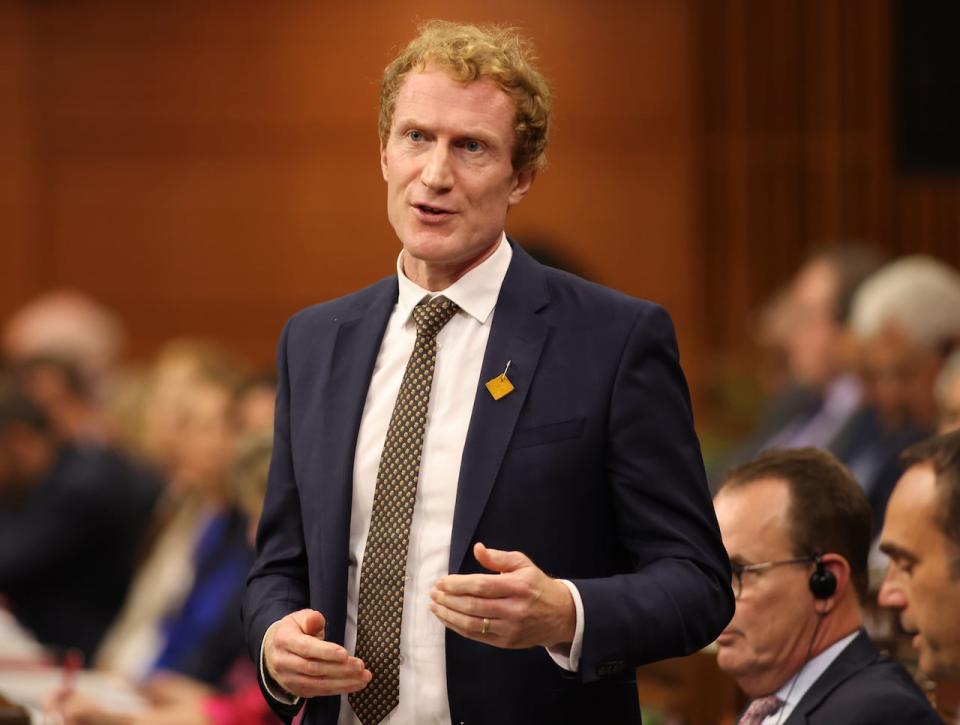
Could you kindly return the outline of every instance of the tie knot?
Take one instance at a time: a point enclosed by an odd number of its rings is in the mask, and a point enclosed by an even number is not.
[[[428,302],[422,302],[415,307],[412,313],[416,324],[419,336],[434,338],[459,309],[458,305],[444,296],[439,296]]]
[[[740,721],[741,725],[758,725],[767,717],[777,712],[781,707],[783,703],[776,695],[763,696],[752,701]]]

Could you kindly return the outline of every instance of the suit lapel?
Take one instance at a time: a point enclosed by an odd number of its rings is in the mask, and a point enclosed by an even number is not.
[[[337,321],[329,381],[322,399],[322,408],[315,413],[321,420],[320,429],[324,431],[320,460],[327,474],[329,485],[324,491],[324,500],[319,513],[323,518],[324,550],[337,553],[333,556],[325,556],[325,560],[346,564],[348,560],[349,534],[352,505],[353,473],[357,438],[368,388],[387,323],[397,300],[397,282],[395,277],[383,282],[374,289],[368,305],[361,305]],[[345,622],[345,608],[342,619],[330,617],[333,622]],[[346,575],[335,577],[346,586]],[[346,602],[345,590],[342,596],[334,600]]]
[[[536,314],[549,301],[542,267],[514,244],[512,260],[500,292],[487,345],[462,459],[451,537],[449,572],[457,572],[460,568],[495,481],[534,376],[550,326]],[[508,377],[515,387],[514,391],[496,402],[483,384],[502,373],[510,362]]]
[[[808,716],[838,687],[849,678],[877,659],[879,653],[862,629],[857,637],[844,649],[811,686],[798,703],[784,725],[802,725],[808,722]]]

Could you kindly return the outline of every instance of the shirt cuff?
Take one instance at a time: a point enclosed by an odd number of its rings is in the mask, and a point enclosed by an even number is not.
[[[261,643],[259,668],[261,679],[268,694],[279,703],[285,705],[297,705],[301,698],[286,691],[269,674],[265,665],[264,650],[264,642],[271,629],[279,624],[280,619],[269,626]]]
[[[581,653],[584,628],[584,615],[582,599],[577,588],[570,580],[560,580],[569,590],[574,602],[576,617],[576,626],[573,640],[569,648],[564,644],[546,648],[550,657],[559,667],[571,672],[577,672],[579,668],[579,662]]]

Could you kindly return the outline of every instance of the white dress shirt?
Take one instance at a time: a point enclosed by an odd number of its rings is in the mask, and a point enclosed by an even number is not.
[[[358,435],[354,465],[345,638],[347,652],[355,652],[360,579],[365,545],[369,530],[380,457],[404,371],[416,340],[416,326],[411,314],[414,307],[426,297],[445,296],[461,308],[437,335],[437,357],[427,416],[415,506],[410,529],[400,643],[399,706],[382,721],[384,725],[446,725],[450,722],[445,663],[445,627],[430,610],[430,592],[436,582],[448,573],[451,532],[462,456],[497,299],[513,253],[504,235],[493,254],[445,290],[431,293],[409,280],[402,271],[403,252],[397,262],[399,298],[388,322],[369,386]],[[576,636],[570,651],[547,650],[558,665],[574,672],[577,668],[584,626],[582,602],[574,584],[565,581],[572,594],[577,614]],[[342,696],[338,725],[360,725],[346,696]],[[280,702],[297,701],[271,691]]]
[[[858,630],[836,642],[811,659],[774,694],[784,703],[780,710],[768,716],[762,721],[761,725],[778,725],[787,721],[797,705],[810,688],[849,644],[860,634]]]

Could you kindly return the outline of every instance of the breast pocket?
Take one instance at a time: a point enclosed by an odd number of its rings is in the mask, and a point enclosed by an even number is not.
[[[580,437],[583,433],[586,421],[585,417],[581,417],[560,422],[519,429],[515,431],[510,444],[511,449],[537,446]]]

